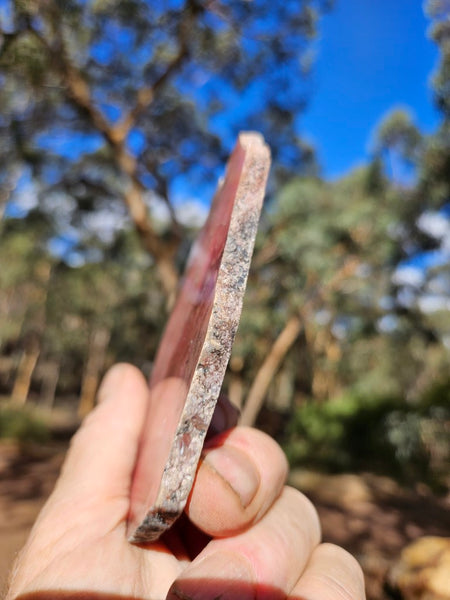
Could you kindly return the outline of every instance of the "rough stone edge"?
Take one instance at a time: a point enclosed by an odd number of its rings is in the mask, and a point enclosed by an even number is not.
[[[168,529],[183,511],[192,487],[205,436],[220,392],[240,318],[246,286],[270,164],[270,150],[259,133],[240,133],[238,141],[245,151],[244,162],[236,194],[227,237],[217,279],[213,308],[204,342],[165,467],[156,502],[128,540],[133,543],[147,543],[157,540],[164,531]]]

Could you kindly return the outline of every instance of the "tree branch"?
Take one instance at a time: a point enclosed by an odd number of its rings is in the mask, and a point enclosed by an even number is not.
[[[325,294],[335,290],[347,279],[354,274],[360,262],[354,257],[350,257],[334,275],[328,283],[319,287],[304,304],[298,315],[292,315],[287,321],[284,327],[276,339],[258,371],[249,391],[245,405],[240,418],[240,424],[250,426],[254,424],[264,402],[269,386],[289,351],[302,331],[303,323],[307,323],[311,318],[311,313],[317,308],[316,304],[318,299],[323,299]]]
[[[301,320],[296,316],[292,316],[286,323],[283,329],[275,341],[263,362],[250,388],[245,405],[240,418],[240,425],[249,426],[253,425],[261,408],[265,398],[267,391],[274,376],[288,352],[301,332],[302,326]]]
[[[181,226],[177,218],[172,202],[170,202],[168,184],[166,178],[159,174],[155,163],[149,159],[146,159],[145,166],[147,170],[156,181],[157,186],[156,189],[157,193],[167,206],[172,224],[172,231],[175,236],[181,239]]]
[[[179,70],[183,63],[189,56],[189,37],[191,33],[193,22],[200,9],[194,0],[187,0],[183,13],[184,17],[179,26],[178,33],[178,51],[172,60],[167,64],[165,69],[156,80],[151,85],[142,87],[137,93],[135,106],[123,117],[115,127],[115,134],[118,140],[124,140],[135,125],[140,116],[152,103],[158,90],[163,87],[172,75]]]
[[[29,16],[22,13],[20,21],[20,27],[16,31],[8,32],[10,33],[0,30],[0,35],[3,39],[3,42],[0,48],[0,59],[2,58],[3,54],[7,51],[9,47],[13,42],[24,34],[30,32],[31,25]]]
[[[0,35],[3,39],[2,45],[0,47],[0,60],[8,49],[11,44],[19,37],[23,34],[23,30],[19,30],[11,33],[5,33],[4,31],[0,31]]]
[[[109,123],[93,102],[89,86],[79,71],[73,64],[68,53],[60,24],[56,22],[54,28],[55,36],[57,40],[57,48],[52,47],[41,34],[30,26],[30,31],[48,51],[66,87],[66,92],[69,99],[99,133],[103,136],[113,153],[114,160],[119,170],[129,178],[129,184],[124,193],[123,198],[145,249],[154,257],[159,275],[169,304],[173,301],[178,282],[178,273],[175,267],[173,259],[178,242],[174,239],[164,243],[153,228],[148,210],[143,196],[145,189],[138,176],[138,167],[137,160],[127,150],[125,144],[125,138],[122,133]]]
[[[124,140],[135,125],[138,119],[141,115],[152,103],[157,92],[166,82],[180,67],[184,61],[188,56],[188,49],[186,41],[183,38],[178,52],[174,59],[167,65],[166,69],[152,85],[141,88],[137,93],[136,104],[115,127],[115,135],[118,140]]]
[[[5,180],[0,188],[0,222],[2,219],[8,203],[14,190],[20,175],[16,174],[14,176],[12,175],[6,176],[6,182]]]

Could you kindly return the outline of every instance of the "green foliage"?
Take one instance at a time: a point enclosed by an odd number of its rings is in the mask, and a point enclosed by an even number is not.
[[[422,135],[407,109],[392,109],[378,128],[373,161],[330,183],[320,179],[312,148],[296,137],[294,124],[307,96],[303,69],[320,10],[328,3],[319,0],[243,2],[108,0],[35,3],[22,0],[0,14],[0,109],[0,188],[0,206],[19,206],[25,184],[31,187],[35,208],[1,221],[0,268],[0,387],[10,394],[22,356],[32,338],[39,355],[31,383],[31,394],[41,398],[56,372],[58,396],[71,401],[77,396],[96,332],[106,332],[109,341],[101,371],[117,360],[131,361],[148,373],[166,317],[164,295],[155,272],[155,258],[142,249],[143,230],[155,234],[157,244],[181,268],[196,229],[157,214],[162,204],[170,214],[170,202],[179,190],[203,192],[215,177],[239,128],[262,129],[273,150],[276,178],[259,233],[240,327],[234,350],[236,387],[247,391],[289,319],[298,319],[300,332],[267,391],[268,404],[288,421],[287,447],[292,463],[337,470],[370,469],[394,475],[406,481],[442,482],[448,458],[449,382],[434,384],[450,367],[447,344],[450,334],[449,309],[424,312],[419,303],[428,291],[448,289],[448,264],[427,272],[428,281],[416,288],[395,284],[396,267],[416,252],[438,248],[439,242],[419,229],[418,220],[425,210],[439,210],[450,198],[450,159],[448,99],[449,30],[445,15],[446,0],[429,0],[433,37],[441,50],[441,61],[434,79],[434,91],[443,121],[434,135]],[[42,435],[32,413],[2,409],[0,435],[24,438]],[[240,111],[225,132],[216,126],[261,85],[258,103],[243,102],[254,112]],[[48,249],[69,237],[69,250],[55,257]],[[133,198],[141,200],[128,215],[126,208]]]
[[[182,178],[187,196],[212,184],[238,132],[243,129],[261,129],[271,146],[277,172],[286,173],[315,161],[312,152],[298,138],[293,125],[309,94],[301,58],[308,55],[320,13],[330,7],[328,0],[289,0],[279,3],[263,0],[256,5],[238,0],[210,3],[197,0],[148,2],[143,0],[16,2],[7,0],[0,15],[0,104],[2,119],[0,126],[0,178],[26,172],[39,196],[40,209],[52,217],[56,229],[64,234],[72,225],[82,233],[95,233],[85,215],[105,210],[123,219],[122,208],[127,181],[131,180],[142,192],[172,200],[174,177]],[[259,102],[246,102],[246,111],[238,110],[243,94],[258,88]],[[229,124],[218,136],[216,120]],[[89,249],[91,240],[80,235],[80,244]],[[12,200],[20,201],[20,193],[12,190]]]
[[[435,103],[442,115],[442,123],[436,132],[429,137],[423,158],[421,174],[421,195],[424,201],[434,207],[439,207],[448,201],[450,194],[450,38],[449,7],[448,0],[428,0],[426,8],[432,21],[430,36],[440,49],[439,62],[433,75],[432,80]]]
[[[0,333],[0,355],[10,362],[0,363],[0,383],[7,394],[11,392],[15,371],[22,351],[28,347],[30,335],[38,339],[40,351],[32,392],[40,394],[41,376],[50,364],[59,364],[58,391],[63,394],[78,394],[80,384],[93,332],[103,328],[110,334],[110,351],[106,357],[106,366],[119,360],[130,361],[147,370],[154,354],[164,321],[164,296],[157,282],[149,257],[143,252],[134,231],[123,232],[102,262],[88,262],[75,268],[49,255],[43,243],[45,235],[31,215],[21,219],[8,219],[4,222],[2,241],[0,245],[0,303],[2,310]]]
[[[448,17],[450,8],[448,0],[429,0],[426,4],[426,9],[433,22],[430,33],[432,38],[438,45],[441,51],[440,61],[436,72],[433,79],[433,87],[437,106],[441,109],[447,119],[450,117],[450,95],[449,91],[450,73],[450,26]]]
[[[30,409],[26,408],[19,409],[6,405],[0,406],[0,438],[11,439],[23,442],[42,442],[49,439],[50,433],[48,427],[43,420],[37,417]]]
[[[406,159],[414,160],[418,155],[418,151],[422,141],[422,135],[413,122],[412,116],[407,109],[402,109],[398,108],[393,110],[386,116],[378,127],[376,139],[376,150],[380,152],[387,149],[393,149],[400,153]]]
[[[405,483],[413,484],[422,481],[438,489],[445,489],[450,448],[447,435],[450,420],[449,383],[445,382],[429,393],[432,395],[413,405],[406,403],[402,397],[355,395],[351,394],[323,403],[309,400],[295,410],[289,426],[285,448],[291,465],[320,469],[333,472],[352,471],[372,471],[393,476]],[[447,396],[441,394],[444,388]]]

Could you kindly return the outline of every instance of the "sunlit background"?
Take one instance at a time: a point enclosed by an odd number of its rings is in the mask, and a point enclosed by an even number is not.
[[[120,360],[132,362],[148,374],[192,240],[205,219],[216,184],[240,130],[260,130],[272,149],[273,164],[241,322],[223,389],[251,422],[269,432],[283,445],[291,464],[292,481],[317,501],[326,538],[342,544],[357,555],[366,570],[369,599],[389,599],[390,589],[416,599],[390,579],[389,569],[406,545],[427,535],[450,536],[445,504],[449,481],[450,377],[450,2],[444,0],[284,0],[170,0],[0,1],[0,438],[0,483],[7,520],[0,528],[5,537],[4,569],[32,521],[13,521],[18,507],[26,506],[33,516],[57,472],[54,467],[81,418],[93,408],[99,381],[108,367]],[[41,479],[33,470],[39,464]]]

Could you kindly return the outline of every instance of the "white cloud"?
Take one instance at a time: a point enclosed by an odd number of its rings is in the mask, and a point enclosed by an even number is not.
[[[394,331],[397,327],[398,323],[398,318],[394,315],[385,315],[377,321],[377,325],[378,329],[382,332],[390,332]]]
[[[83,266],[86,262],[85,258],[84,257],[81,253],[77,252],[72,252],[67,256],[66,261],[70,267],[75,268],[77,268]]]
[[[15,209],[26,215],[31,210],[37,207],[39,201],[37,191],[32,181],[27,173],[17,170],[12,175],[12,177],[3,182],[3,188],[7,193],[12,192],[12,196],[11,203]]]
[[[416,293],[409,287],[404,287],[399,290],[397,297],[399,304],[405,307],[411,307],[415,304],[416,298]]]
[[[201,227],[206,220],[208,213],[208,208],[196,200],[187,200],[176,207],[176,215],[179,222],[183,225],[189,227]]]
[[[441,213],[434,211],[426,211],[418,218],[417,223],[418,227],[425,233],[436,239],[442,239],[448,237],[450,238],[450,221]]]
[[[437,295],[444,295],[450,297],[450,271],[439,273],[430,279],[428,283],[427,287],[430,293]]]
[[[400,286],[407,285],[415,287],[419,287],[423,284],[424,280],[424,275],[423,270],[416,267],[408,266],[403,267],[399,267],[394,273],[392,279],[393,283]]]
[[[441,247],[442,251],[446,253],[449,263],[450,261],[450,229],[448,233],[445,237],[442,238],[441,243]]]
[[[152,192],[147,195],[146,201],[149,207],[150,213],[153,220],[161,226],[166,227],[170,222],[170,212],[168,207],[166,203],[162,199]]]
[[[41,200],[44,210],[51,214],[56,220],[61,230],[69,226],[73,214],[76,209],[76,201],[69,196],[60,192],[57,192],[42,196]]]
[[[315,315],[315,321],[316,321],[318,325],[325,325],[329,323],[331,319],[331,312],[325,309],[321,310],[317,311]]]
[[[199,201],[195,199],[184,199],[176,199],[174,209],[176,217],[180,224],[187,227],[200,228],[206,220],[208,214],[209,208]],[[150,193],[146,199],[152,217],[159,226],[163,228],[167,227],[170,223],[171,218],[169,209],[165,201],[153,193]]]
[[[349,329],[349,325],[348,320],[342,319],[337,319],[333,324],[331,330],[333,334],[336,338],[341,340],[346,338]]]
[[[21,192],[17,199],[18,204],[23,210],[27,212],[35,208],[38,204],[38,197],[34,188],[31,184],[25,187]]]
[[[117,211],[109,209],[101,209],[85,215],[84,222],[88,229],[97,236],[104,243],[111,243],[117,232],[123,229],[128,220],[122,211]]]
[[[450,310],[450,298],[445,296],[429,295],[424,295],[418,298],[418,306],[423,312],[428,313],[445,310]]]

